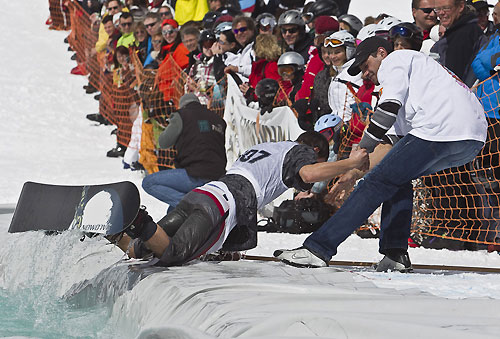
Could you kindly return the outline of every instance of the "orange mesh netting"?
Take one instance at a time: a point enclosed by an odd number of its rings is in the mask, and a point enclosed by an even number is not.
[[[67,5],[67,0],[49,0],[50,24],[50,29],[59,30],[69,30],[71,25],[70,20],[69,9]]]

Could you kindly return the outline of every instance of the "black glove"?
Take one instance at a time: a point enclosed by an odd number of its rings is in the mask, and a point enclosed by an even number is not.
[[[148,240],[153,236],[156,231],[157,227],[156,223],[153,220],[144,207],[140,207],[139,211],[137,216],[130,226],[125,229],[125,233],[133,239],[139,238],[144,241]]]

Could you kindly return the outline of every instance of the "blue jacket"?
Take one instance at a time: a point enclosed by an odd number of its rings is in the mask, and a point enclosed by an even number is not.
[[[498,73],[494,71],[495,66],[500,65],[500,32],[497,30],[489,39],[487,43],[481,48],[472,63],[472,67],[476,76],[481,83],[476,90],[476,94],[482,103],[488,117],[493,118],[500,119],[499,107],[500,99],[500,81]]]

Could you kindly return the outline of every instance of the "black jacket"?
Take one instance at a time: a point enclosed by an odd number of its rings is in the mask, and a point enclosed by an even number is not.
[[[472,70],[471,64],[480,47],[486,39],[477,22],[477,16],[473,13],[469,12],[464,14],[450,27],[446,31],[442,38],[432,47],[431,52],[438,53],[440,57],[439,62],[454,73],[470,87],[472,86],[476,78]]]

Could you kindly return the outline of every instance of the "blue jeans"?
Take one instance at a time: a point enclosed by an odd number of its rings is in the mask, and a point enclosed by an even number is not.
[[[444,169],[463,165],[473,160],[483,147],[483,143],[475,140],[467,140],[447,142],[435,142],[423,140],[412,135],[406,135],[393,148],[360,182],[340,209],[319,229],[310,235],[304,242],[304,246],[327,261],[337,253],[337,247],[356,229],[383,203],[380,230],[379,248],[381,253],[391,248],[407,249],[407,242],[410,232],[413,203],[413,197],[412,180]]]
[[[168,211],[171,211],[188,192],[197,187],[201,186],[210,181],[211,180],[192,177],[188,175],[186,169],[170,169],[168,170],[163,170],[149,175],[144,178],[142,184],[143,189],[149,194],[169,205]]]

